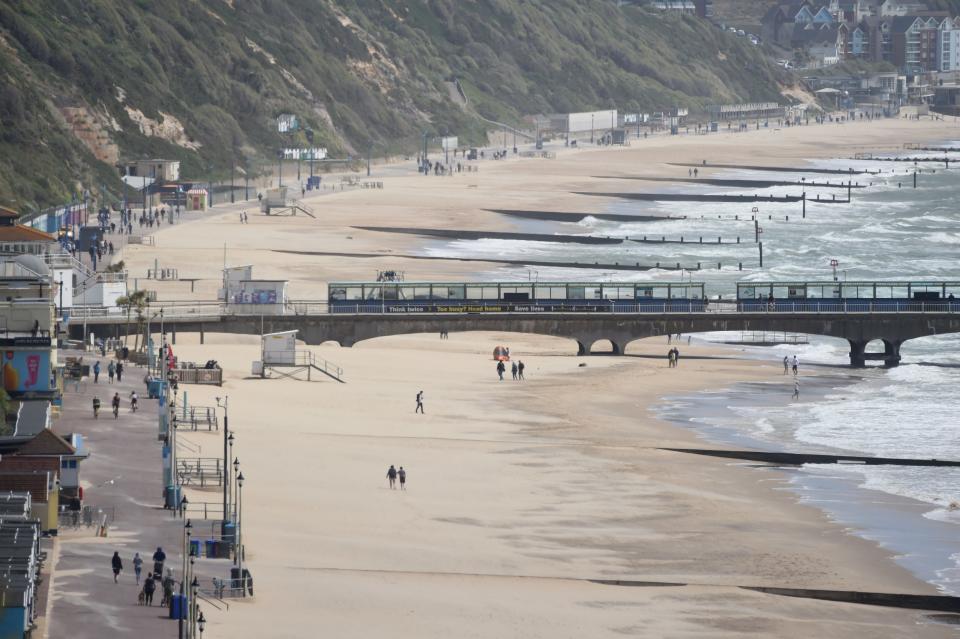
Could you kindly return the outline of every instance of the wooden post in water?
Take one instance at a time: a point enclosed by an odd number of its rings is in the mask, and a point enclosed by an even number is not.
[[[758,242],[759,250],[759,267],[762,268],[763,266],[763,249],[762,242]]]
[[[914,170],[913,175],[913,188],[916,189],[917,187],[917,172],[918,171]]]
[[[802,194],[802,218],[805,219],[806,213],[806,195],[805,190]]]

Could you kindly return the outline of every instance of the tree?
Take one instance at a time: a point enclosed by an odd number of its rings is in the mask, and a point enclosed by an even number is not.
[[[118,306],[125,309],[127,318],[124,339],[124,345],[127,346],[127,339],[129,335],[129,329],[131,312],[135,309],[137,318],[137,334],[134,351],[139,353],[140,347],[140,336],[144,323],[144,311],[148,302],[146,290],[138,290],[126,296],[119,297],[116,302]]]

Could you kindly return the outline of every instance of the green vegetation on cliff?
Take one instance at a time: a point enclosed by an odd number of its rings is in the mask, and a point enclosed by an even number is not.
[[[481,117],[517,124],[529,114],[616,107],[623,110],[657,110],[677,105],[697,109],[712,102],[778,98],[776,72],[749,43],[723,33],[705,21],[617,5],[609,0],[139,0],[0,0],[0,202],[26,209],[64,201],[81,187],[117,189],[116,170],[93,155],[69,130],[62,114],[67,107],[84,107],[124,160],[150,156],[182,159],[185,179],[226,174],[233,162],[256,169],[258,163],[269,162],[281,145],[304,144],[304,137],[280,137],[274,120],[279,113],[294,113],[334,155],[413,151],[422,132],[457,134],[464,140],[482,141],[487,127]],[[461,79],[470,101],[465,106],[450,98],[449,80]]]

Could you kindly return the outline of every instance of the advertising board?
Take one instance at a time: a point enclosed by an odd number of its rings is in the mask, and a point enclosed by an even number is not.
[[[2,350],[2,369],[3,385],[5,390],[12,393],[33,392],[44,392],[50,390],[50,350]]]

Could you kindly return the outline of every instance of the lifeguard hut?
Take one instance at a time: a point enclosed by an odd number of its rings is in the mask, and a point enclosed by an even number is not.
[[[342,368],[322,358],[315,356],[311,351],[304,349],[298,350],[296,342],[297,330],[292,330],[261,335],[261,360],[253,362],[252,374],[265,378],[273,371],[281,377],[300,379],[297,375],[306,373],[306,380],[311,382],[311,372],[316,370],[342,383],[344,382]]]
[[[187,210],[196,211],[203,211],[207,209],[208,203],[208,193],[206,189],[198,188],[195,187],[189,190],[186,195],[186,206]]]
[[[282,186],[267,190],[265,195],[261,198],[260,203],[261,213],[268,216],[290,215],[295,216],[300,212],[315,219],[313,211],[299,200],[291,197],[290,198],[288,186]]]

